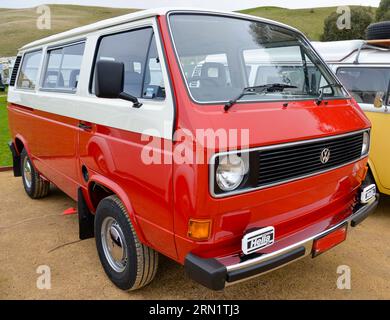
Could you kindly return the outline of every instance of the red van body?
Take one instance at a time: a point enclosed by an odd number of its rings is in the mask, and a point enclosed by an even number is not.
[[[46,92],[36,86],[34,93],[26,91],[14,84],[10,89],[8,110],[15,175],[19,177],[24,169],[20,157],[24,148],[40,178],[51,182],[79,203],[80,227],[83,234],[85,212],[95,213],[101,200],[111,195],[116,195],[125,208],[139,240],[142,244],[186,266],[186,270],[193,279],[212,289],[223,289],[225,284],[243,280],[279,267],[313,252],[313,243],[335,230],[358,223],[376,208],[377,198],[366,204],[360,204],[361,187],[367,172],[367,155],[357,157],[354,161],[331,167],[327,170],[272,185],[223,196],[213,194],[209,176],[214,174],[211,163],[171,163],[144,164],[140,155],[151,139],[141,139],[141,133],[95,122],[91,120],[45,111],[35,107],[41,91],[44,100]],[[168,20],[170,12],[162,10],[144,15],[155,19],[158,30],[172,93],[174,109],[173,132],[184,129],[187,135],[196,135],[197,130],[207,128],[217,132],[220,128],[243,130],[249,129],[249,144],[244,148],[249,151],[278,147],[326,142],[370,131],[370,124],[356,102],[349,96],[321,101],[314,98],[290,101],[247,101],[233,106],[227,111],[223,110],[225,103],[212,103],[204,107],[192,98],[186,85]],[[274,232],[273,244],[248,255],[243,254],[242,240],[246,233],[272,225]],[[189,223],[207,222],[210,229],[206,239],[197,240],[189,234]],[[187,141],[162,138],[159,146],[172,145],[172,149],[160,147],[159,151],[163,157],[172,159],[174,151]],[[226,145],[212,150],[202,149],[203,156],[228,152]],[[22,94],[38,96],[33,104]],[[233,148],[241,151],[242,147],[238,142]],[[56,100],[50,91],[48,99]],[[253,19],[238,14],[240,19]],[[23,64],[23,60],[18,60],[18,66]],[[80,202],[87,207],[80,207]]]

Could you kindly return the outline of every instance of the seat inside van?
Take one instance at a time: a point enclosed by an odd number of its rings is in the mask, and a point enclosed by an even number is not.
[[[64,79],[62,73],[58,71],[47,71],[45,76],[44,85],[45,88],[49,88],[64,87]]]

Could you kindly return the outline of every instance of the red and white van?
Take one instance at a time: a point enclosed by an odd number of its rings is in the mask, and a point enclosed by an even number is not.
[[[375,209],[378,201],[374,186],[365,185],[370,137],[370,123],[358,106],[314,50],[302,33],[283,24],[242,14],[191,10],[160,9],[143,11],[103,21],[52,36],[26,45],[20,49],[13,72],[8,97],[8,108],[15,176],[21,176],[27,193],[33,200],[48,195],[51,183],[77,201],[81,239],[95,236],[98,253],[105,271],[111,280],[121,289],[137,289],[149,283],[155,275],[158,263],[158,252],[184,265],[190,277],[208,288],[219,290],[230,284],[270,271],[307,255],[316,256],[344,240],[349,227],[356,225]]]

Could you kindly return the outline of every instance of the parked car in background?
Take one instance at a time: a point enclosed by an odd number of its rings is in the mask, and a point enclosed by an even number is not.
[[[390,195],[390,155],[389,148],[390,126],[390,39],[386,40],[374,39],[376,40],[358,40],[327,42],[313,42],[314,46],[329,65],[360,106],[365,112],[372,124],[371,139],[372,139],[369,163],[370,172],[367,178],[375,182],[380,192]],[[390,25],[388,33],[390,36]]]
[[[0,75],[0,91],[3,91],[4,92],[6,88],[5,84],[3,82],[1,74]]]
[[[15,176],[21,176],[26,193],[35,200],[47,196],[51,182],[78,202],[80,238],[95,237],[98,254],[106,274],[119,288],[134,290],[147,285],[156,275],[159,252],[182,264],[190,277],[210,289],[221,290],[228,284],[233,284],[276,269],[306,256],[315,257],[345,240],[348,231],[364,220],[376,208],[378,201],[375,186],[365,184],[370,141],[370,121],[300,31],[277,22],[236,13],[165,9],[138,12],[99,22],[36,41],[21,48],[15,63],[8,95],[8,111]]]

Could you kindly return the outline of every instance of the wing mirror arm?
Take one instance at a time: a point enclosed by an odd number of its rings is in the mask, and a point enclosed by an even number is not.
[[[127,93],[122,91],[123,92],[119,93],[118,98],[121,99],[132,102],[134,108],[140,108],[142,105],[143,104],[139,102],[138,98]]]

